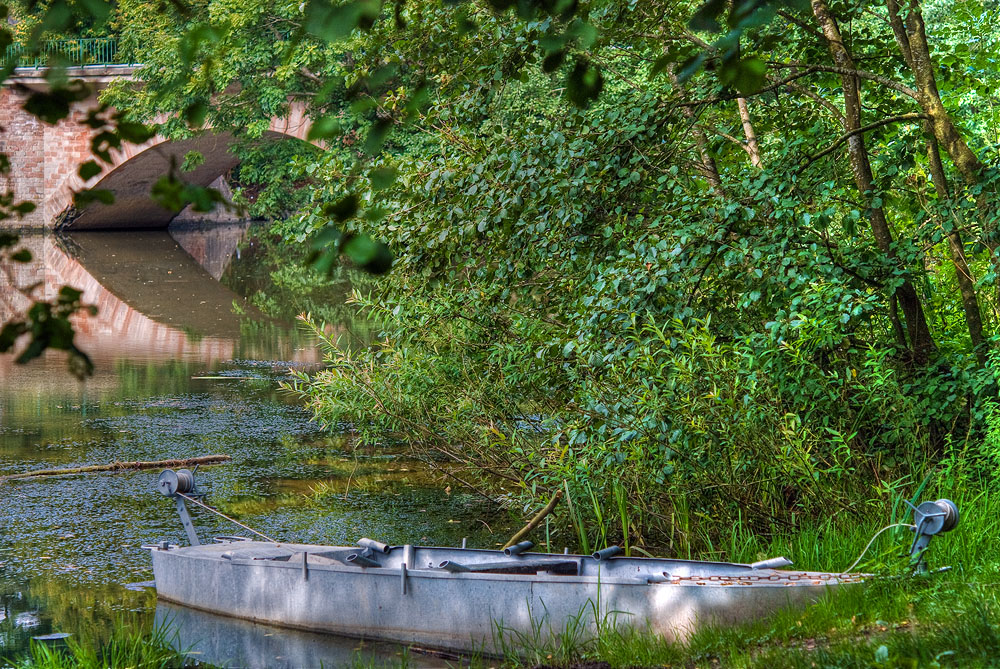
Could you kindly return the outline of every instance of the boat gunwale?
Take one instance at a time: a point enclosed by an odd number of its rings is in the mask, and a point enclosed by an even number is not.
[[[685,566],[696,565],[733,566],[747,573],[727,575],[690,575],[662,581],[648,579],[669,573],[666,568],[660,572],[631,575],[527,574],[481,572],[454,572],[432,567],[406,566],[406,577],[454,580],[553,583],[587,585],[645,586],[658,585],[698,587],[743,588],[833,587],[857,584],[864,575],[768,569],[754,570],[747,564],[690,560],[674,560],[670,558],[616,557],[614,561],[629,561],[678,563]],[[231,542],[236,545],[245,545],[319,549],[314,551],[302,550],[295,552],[289,559],[225,557],[219,552],[203,550],[208,546],[223,548],[230,544],[225,543],[171,548],[164,551],[178,558],[231,564],[235,566],[291,569],[303,571],[303,563],[294,557],[312,552],[318,554],[335,550],[362,550],[358,547],[256,542]],[[374,567],[366,567],[344,564],[314,563],[306,562],[305,572],[328,572],[361,576],[376,576],[399,579],[401,570],[398,565]],[[556,563],[560,559],[590,560],[600,563],[591,556],[566,554],[538,553],[522,553],[521,557],[545,557]],[[498,551],[487,549],[469,549],[413,546],[415,550],[423,549],[457,551],[495,555]],[[752,582],[739,582],[749,577],[755,577]],[[162,550],[158,547],[150,546],[151,551]],[[775,579],[766,578],[772,574],[779,576]],[[394,545],[390,550],[403,547]]]

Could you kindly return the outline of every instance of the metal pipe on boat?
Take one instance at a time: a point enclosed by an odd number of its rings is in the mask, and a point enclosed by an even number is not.
[[[408,544],[403,546],[402,563],[406,565],[410,568],[413,568],[415,564],[415,548],[411,545]]]
[[[470,572],[469,568],[459,563],[448,560],[444,560],[438,566],[438,568],[454,573]]]
[[[622,553],[624,551],[619,546],[613,545],[592,554],[593,559],[600,561],[609,559]]]
[[[359,554],[352,554],[347,556],[345,561],[350,565],[369,568],[372,567],[381,567],[381,565],[376,561]]]
[[[358,545],[364,548],[370,549],[376,552],[385,553],[389,553],[391,549],[390,545],[367,538],[362,538],[357,541],[357,545]]]
[[[518,555],[534,547],[534,543],[530,540],[526,540],[504,549],[504,554],[509,557]]]
[[[749,564],[751,569],[773,569],[785,567],[792,565],[794,562],[783,556],[771,558]]]

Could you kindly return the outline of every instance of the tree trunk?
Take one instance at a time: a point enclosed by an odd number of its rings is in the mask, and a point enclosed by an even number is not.
[[[973,185],[979,183],[983,165],[965,141],[942,102],[934,74],[934,65],[929,52],[929,47],[919,0],[909,0],[909,9],[904,23],[899,16],[896,0],[887,0],[891,24],[898,43],[913,73],[920,105],[929,116],[934,134],[940,146],[944,148],[967,184]],[[901,41],[900,26],[905,30],[905,42]]]
[[[963,242],[957,225],[952,225],[947,234],[951,256],[955,269],[968,329],[974,352],[981,367],[987,364],[987,347],[983,332],[982,318],[974,281],[965,256]],[[950,197],[947,180],[936,139],[932,134],[928,133],[927,152],[931,175],[939,201],[946,202]]]
[[[844,128],[847,133],[856,132],[862,127],[861,113],[862,109],[858,77],[845,73],[857,69],[840,33],[839,27],[824,0],[811,0],[814,15],[826,39],[831,58],[836,66],[845,70],[841,77],[845,105]],[[881,206],[873,206],[874,178],[863,134],[859,132],[849,137],[847,142],[849,157],[857,188],[869,208],[871,231],[878,247],[889,259],[894,257],[892,246],[893,238],[884,210]],[[918,294],[909,280],[905,280],[894,292],[905,317],[907,333],[914,362],[921,365],[926,364],[935,347],[926,320]]]
[[[697,124],[697,116],[693,109],[686,106],[681,108],[684,115],[690,122],[690,128],[695,140],[695,144],[699,154],[700,164],[700,170],[717,196],[725,198],[725,191],[722,185],[721,179],[716,162],[708,149],[709,143],[704,131]],[[675,73],[671,69],[669,76],[674,86],[680,88],[681,84]]]
[[[928,125],[938,144],[944,148],[966,184],[975,185],[980,182],[983,166],[961,135],[943,104],[936,83],[933,60],[930,55],[924,20],[919,0],[910,0],[905,20],[900,16],[898,0],[886,0],[889,19],[896,41],[904,58],[914,77],[918,94],[918,101],[924,111],[930,118]],[[994,226],[987,223],[992,217],[988,216],[988,204],[984,194],[976,197],[983,221],[981,229],[982,241],[991,252],[994,269],[1000,275],[997,232]],[[944,180],[932,175],[936,185]],[[936,147],[934,153],[939,164],[940,157]],[[1000,286],[998,286],[998,304],[1000,304]],[[961,269],[956,265],[957,272],[962,275]]]
[[[708,149],[708,140],[703,130],[696,125],[692,125],[691,129],[694,136],[701,162],[701,172],[717,195],[721,197],[725,197],[725,192],[722,184],[720,175],[715,161]],[[692,124],[694,114],[689,110],[687,110],[691,115]]]
[[[743,129],[747,144],[747,149],[751,162],[754,167],[761,168],[762,166],[758,141],[755,133],[746,98],[739,97],[737,102]]]

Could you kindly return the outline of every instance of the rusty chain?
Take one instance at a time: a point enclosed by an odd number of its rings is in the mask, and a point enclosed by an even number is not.
[[[777,585],[824,585],[854,583],[860,583],[866,578],[864,574],[843,573],[793,572],[774,572],[766,575],[750,574],[737,576],[719,575],[682,575],[665,574],[668,580],[663,582],[667,584],[685,584],[722,586],[737,585],[751,585],[763,583],[769,583]]]

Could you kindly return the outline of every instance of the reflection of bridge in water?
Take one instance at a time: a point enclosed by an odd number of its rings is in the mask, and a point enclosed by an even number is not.
[[[266,320],[248,302],[218,281],[234,257],[245,232],[245,226],[233,225],[199,229],[180,229],[172,231],[139,231],[124,233],[76,233],[71,236],[38,235],[22,237],[22,245],[31,251],[34,259],[28,264],[9,263],[5,268],[6,279],[0,287],[0,323],[15,318],[30,306],[31,300],[13,287],[37,286],[31,295],[51,300],[64,284],[82,290],[84,303],[98,306],[97,316],[81,314],[74,318],[77,345],[89,354],[99,367],[123,359],[138,361],[191,360],[209,364],[252,352],[240,351],[241,317],[236,311],[237,306],[247,319]],[[284,360],[308,363],[315,362],[316,352],[310,351],[278,351]],[[12,362],[9,356],[0,356],[0,378],[9,377]]]

